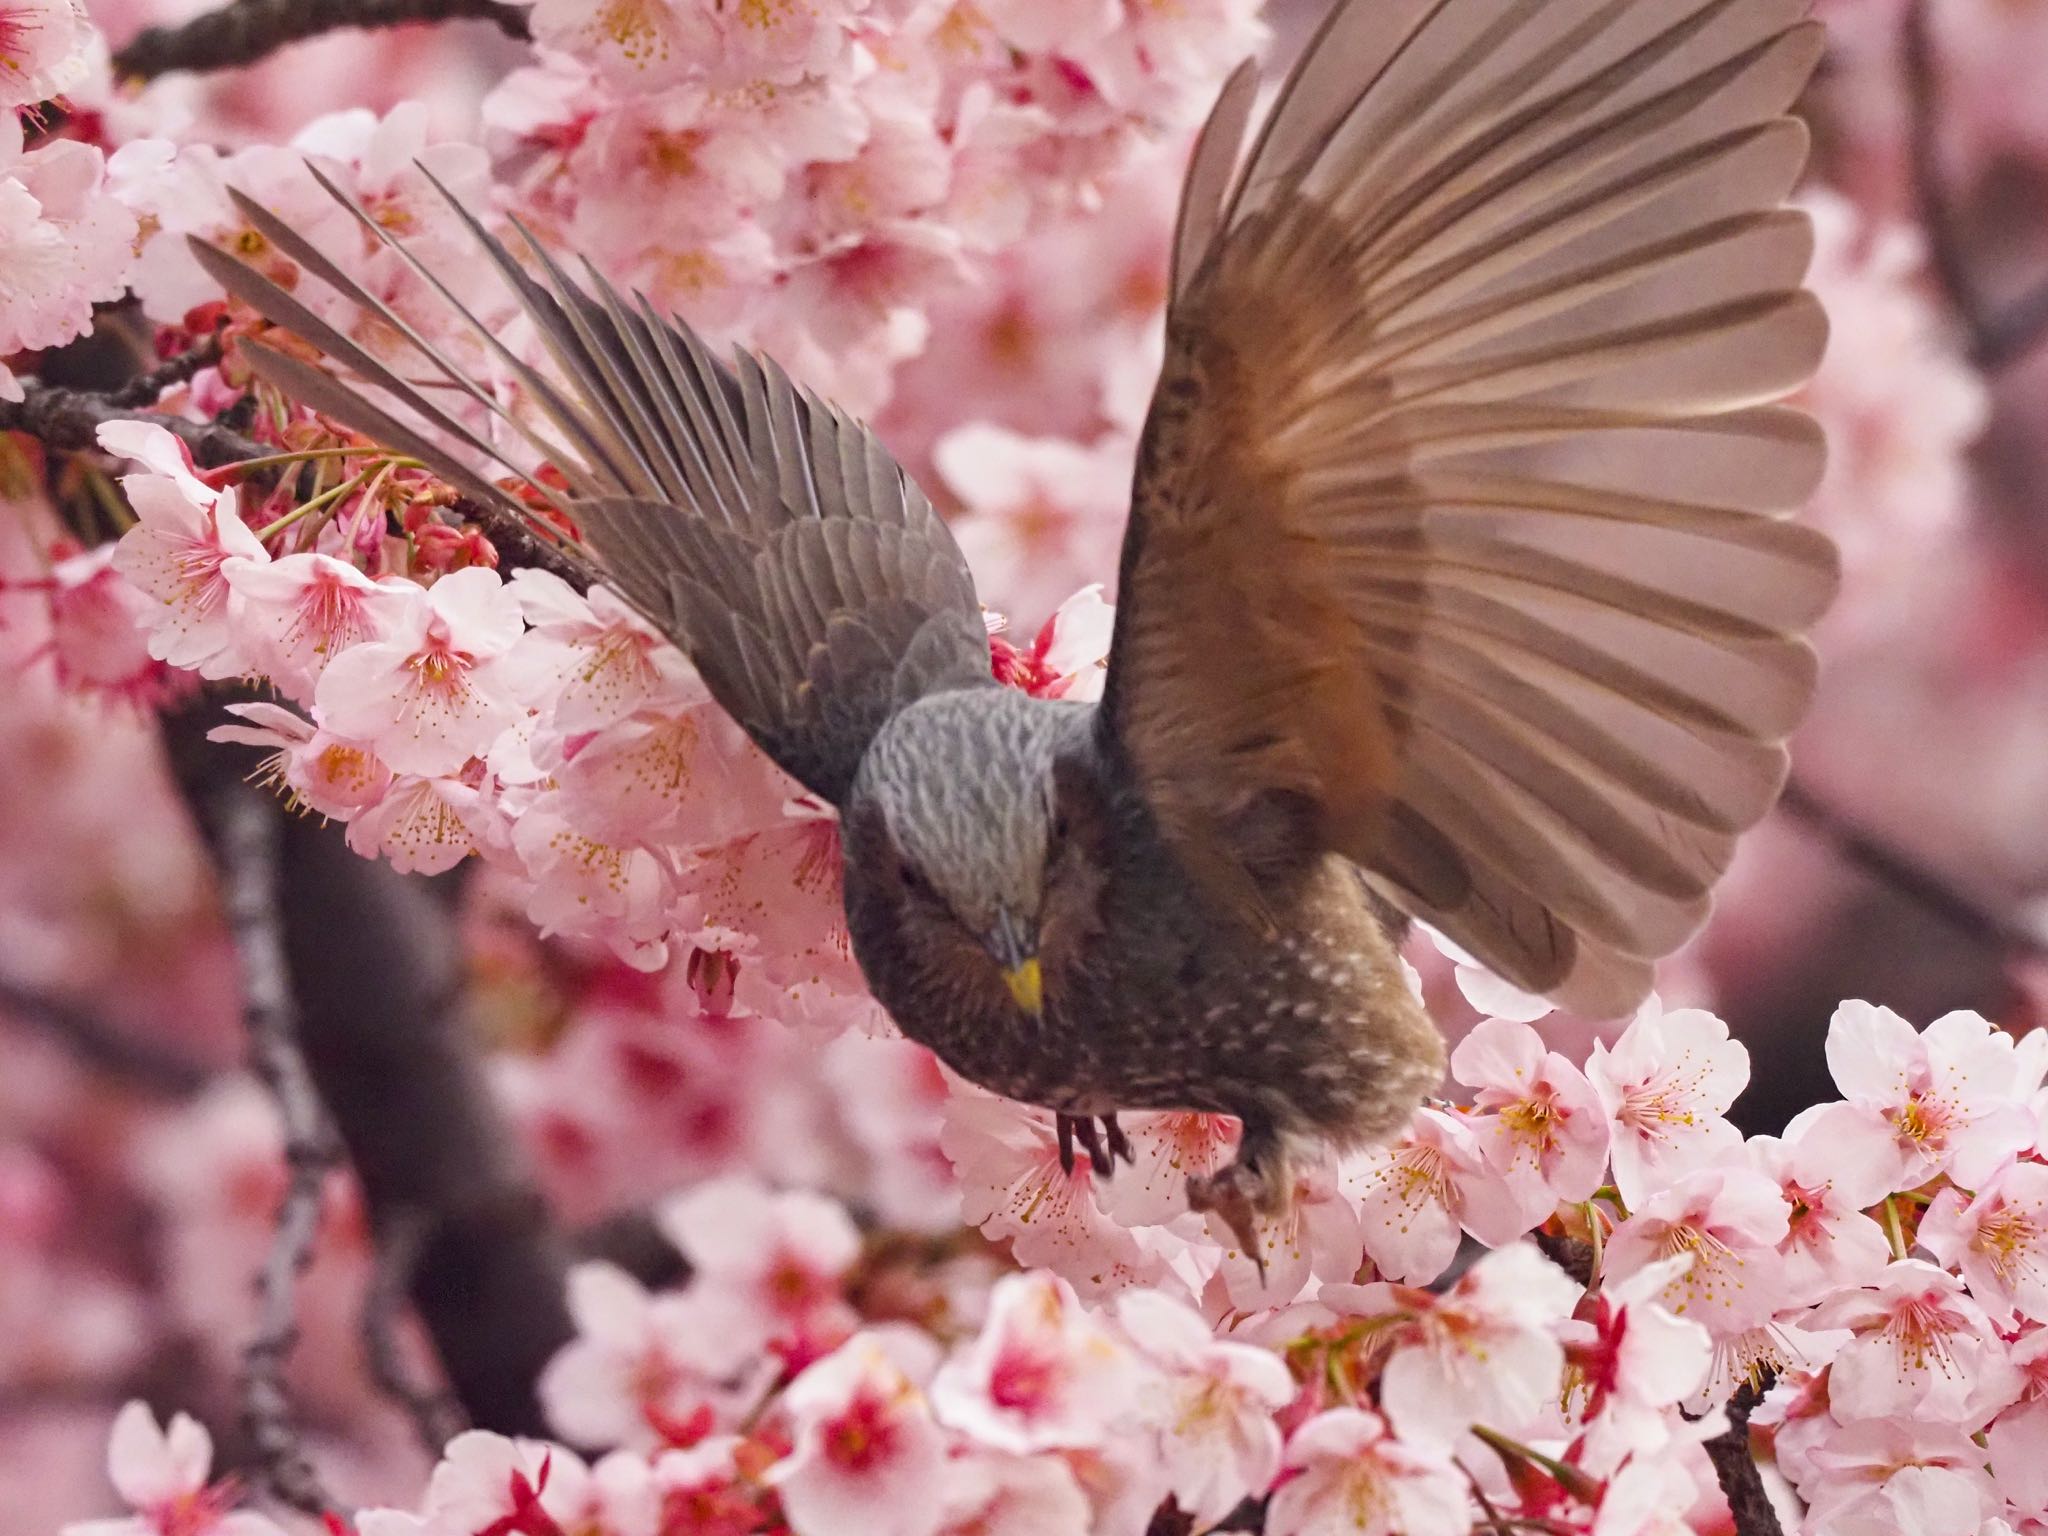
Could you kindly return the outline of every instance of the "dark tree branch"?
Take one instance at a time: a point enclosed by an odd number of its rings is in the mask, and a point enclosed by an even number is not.
[[[23,402],[0,401],[0,431],[21,431],[60,451],[95,450],[97,426],[114,420],[140,420],[163,426],[186,445],[200,468],[217,469],[270,454],[273,449],[219,423],[196,423],[174,415],[142,409],[123,403],[135,385],[113,395],[65,389],[25,380]],[[456,518],[479,526],[498,554],[503,569],[536,568],[552,572],[580,592],[587,590],[590,576],[578,561],[503,509],[459,496],[447,508]],[[252,471],[252,482],[274,484],[276,470]]]
[[[397,1333],[424,1246],[434,1224],[431,1213],[399,1209],[384,1222],[372,1284],[364,1306],[361,1321],[365,1357],[375,1384],[407,1412],[428,1455],[438,1457],[448,1441],[470,1426],[461,1406],[444,1387],[414,1381]]]
[[[75,1059],[98,1072],[156,1094],[183,1097],[199,1091],[213,1075],[208,1067],[117,1028],[94,1012],[0,975],[0,1013],[62,1045]]]
[[[547,1433],[535,1391],[540,1371],[573,1331],[564,1300],[568,1248],[537,1191],[485,1076],[480,1050],[459,1007],[466,986],[454,916],[435,885],[351,852],[336,827],[294,817],[282,823],[278,899],[285,959],[295,990],[305,1065],[354,1166],[380,1253],[396,1241],[407,1277],[406,1289],[456,1396],[472,1423],[507,1434]],[[166,721],[166,738],[180,783],[195,806],[222,784],[236,787],[259,753],[204,740],[220,704],[217,694]]]
[[[215,334],[203,338],[186,351],[169,359],[154,369],[140,375],[107,397],[115,406],[131,409],[153,408],[165,389],[187,382],[204,369],[218,363],[222,356],[222,346],[219,336]]]
[[[292,1507],[317,1515],[335,1506],[303,1449],[283,1376],[298,1337],[295,1283],[310,1260],[318,1230],[326,1176],[337,1162],[333,1133],[303,1057],[278,911],[281,812],[275,803],[235,782],[210,784],[192,803],[218,861],[222,902],[242,974],[251,1065],[279,1108],[288,1178],[272,1247],[259,1279],[259,1332],[244,1349],[244,1423],[256,1451],[262,1481],[272,1494]]]
[[[1965,934],[1989,938],[2014,954],[2048,959],[2048,940],[1989,908],[1825,803],[1795,778],[1786,785],[1779,808],[1828,842],[1845,860]]]
[[[529,36],[525,9],[495,0],[237,0],[180,25],[154,27],[141,32],[113,56],[116,77],[148,79],[176,71],[212,71],[250,64],[290,44],[340,29],[379,29],[410,23],[472,19],[489,20],[509,37],[523,40]]]
[[[1717,1480],[1729,1504],[1737,1536],[1783,1536],[1779,1519],[1762,1480],[1761,1471],[1750,1447],[1749,1418],[1771,1384],[1767,1378],[1760,1386],[1745,1383],[1738,1387],[1726,1406],[1729,1427],[1703,1444],[1716,1473]]]
[[[1930,265],[1969,335],[1971,360],[1982,372],[1994,373],[2016,362],[2048,336],[2048,282],[2000,310],[1983,293],[1959,236],[1957,216],[1941,156],[1941,125],[1945,112],[1928,0],[1910,0],[1905,12],[1902,49],[1910,116],[1908,151],[1920,221],[1926,233]]]

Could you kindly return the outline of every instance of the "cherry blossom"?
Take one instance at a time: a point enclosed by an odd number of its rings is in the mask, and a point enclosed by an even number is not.
[[[1366,1253],[1380,1271],[1392,1279],[1410,1285],[1428,1284],[1444,1271],[1457,1249],[1462,1222],[1476,1221],[1486,1229],[1480,1240],[1506,1242],[1518,1233],[1512,1208],[1503,1200],[1492,1197],[1480,1147],[1470,1128],[1458,1117],[1428,1107],[1418,1110],[1407,1133],[1384,1149],[1357,1156],[1345,1165],[1344,1181],[1360,1209]],[[1474,1210],[1475,1196],[1484,1210]]]
[[[2048,1165],[2030,1162],[2010,1164],[1996,1171],[1971,1198],[1952,1187],[1941,1190],[1925,1212],[1918,1230],[1918,1242],[1943,1263],[1960,1269],[1975,1299],[2008,1323],[2013,1313],[2038,1322],[2048,1322]]]
[[[281,783],[295,800],[318,814],[346,822],[383,798],[392,780],[389,770],[365,749],[321,731],[302,718],[276,704],[254,703],[227,706],[227,712],[250,723],[216,727],[207,733],[210,740],[271,748],[259,773],[267,781]]]
[[[1613,1180],[1630,1208],[1680,1173],[1717,1160],[1738,1144],[1740,1136],[1724,1115],[1749,1078],[1748,1052],[1739,1042],[1730,1040],[1725,1022],[1697,1008],[1667,1011],[1653,997],[1611,1047],[1596,1043],[1584,1069],[1611,1121]]]
[[[553,1425],[578,1444],[645,1447],[693,1439],[751,1407],[775,1369],[761,1360],[730,1299],[712,1291],[692,1290],[651,1295],[622,1270],[608,1264],[586,1263],[572,1270],[567,1300],[580,1336],[556,1356],[541,1379],[540,1394]]]
[[[1693,1398],[1713,1365],[1714,1344],[1710,1334],[1697,1322],[1676,1316],[1659,1302],[1696,1260],[1689,1251],[1647,1265],[1624,1278],[1609,1280],[1580,1304],[1578,1316],[1591,1325],[1591,1337],[1581,1335],[1567,1343],[1566,1355],[1584,1398],[1580,1406],[1585,1432],[1579,1463],[1597,1476],[1619,1465],[1629,1456],[1657,1456],[1672,1438],[1669,1409]]]
[[[388,638],[392,623],[407,607],[402,588],[372,582],[357,567],[319,552],[304,552],[280,557],[229,562],[222,571],[228,587],[240,606],[236,625],[249,636],[251,659],[265,675],[298,702],[309,703],[329,660],[356,645]]]
[[[0,105],[0,359],[20,351],[58,346],[90,330],[93,304],[121,297],[134,256],[135,219],[105,191],[103,154],[95,147],[71,141],[52,142],[24,153],[24,130],[13,108]],[[17,0],[0,9],[0,92],[18,84],[10,67],[10,33],[24,27]],[[4,362],[0,362],[0,399],[22,400],[22,388]],[[40,30],[46,10],[61,24],[70,7],[39,4],[27,22]]]
[[[1987,1315],[1956,1277],[1921,1260],[1906,1259],[1893,1262],[1871,1287],[1842,1293],[1823,1303],[1815,1313],[1821,1325],[1849,1329],[1854,1336],[1834,1356],[1830,1372],[1829,1403],[1835,1418],[1844,1422],[1918,1415],[1973,1432],[2019,1394],[2020,1381]]]
[[[836,1536],[853,1528],[880,1536],[928,1536],[939,1528],[941,1508],[937,1494],[945,1459],[944,1439],[923,1393],[885,1336],[865,1331],[802,1372],[781,1399],[792,1423],[794,1450],[768,1472],[796,1536]]]
[[[1379,1416],[1367,1410],[1339,1408],[1317,1415],[1294,1432],[1286,1447],[1285,1466],[1292,1475],[1274,1492],[1265,1526],[1272,1536],[1466,1536],[1474,1513],[1465,1479],[1443,1450],[1394,1439]]]
[[[1747,1150],[1755,1167],[1776,1181],[1789,1208],[1789,1227],[1779,1249],[1785,1260],[1786,1301],[1818,1299],[1837,1290],[1872,1282],[1891,1257],[1883,1229],[1865,1212],[1893,1192],[1886,1168],[1846,1155],[1829,1133],[1832,1109],[1822,1105],[1795,1118],[1783,1139],[1759,1136],[1750,1139]]]
[[[46,653],[52,661],[58,683],[67,690],[139,704],[153,704],[178,692],[177,674],[148,654],[144,630],[155,614],[149,599],[113,568],[120,546],[109,544],[61,559],[51,568],[44,586],[48,600],[49,638]]]
[[[941,1420],[990,1446],[1019,1453],[1092,1445],[1132,1402],[1140,1380],[1133,1355],[1085,1311],[1070,1285],[1056,1276],[1038,1273],[1005,1277],[994,1289],[981,1333],[970,1347],[946,1363],[932,1384],[933,1403]]]
[[[482,795],[476,787],[454,779],[407,776],[389,777],[389,768],[366,746],[331,738],[318,759],[321,771],[347,783],[359,781],[369,790],[387,785],[348,822],[347,846],[367,857],[383,856],[401,873],[441,874],[465,860],[479,845],[479,830],[488,820]]]
[[[736,1175],[706,1181],[664,1205],[657,1220],[693,1266],[695,1288],[714,1289],[733,1300],[735,1321],[752,1329],[757,1348],[775,1340],[790,1348],[802,1342],[815,1354],[837,1345],[852,1329],[853,1315],[840,1298],[840,1282],[862,1252],[859,1233],[841,1206],[828,1198],[800,1191],[772,1192],[755,1179]]]
[[[1983,1468],[1984,1454],[1961,1430],[1904,1415],[1834,1427],[1811,1454],[1812,1474],[1799,1488],[1810,1504],[1803,1530],[1814,1536],[1975,1536],[2003,1504]]]
[[[954,1456],[946,1465],[942,1493],[942,1536],[1080,1536],[1091,1531],[1089,1504],[1068,1464],[1052,1456],[1021,1457],[983,1451]]]
[[[395,772],[433,775],[452,772],[480,753],[518,717],[509,680],[497,664],[523,633],[517,597],[506,591],[495,571],[473,568],[450,573],[429,589],[411,594],[406,610],[392,621],[389,639],[357,645],[328,661],[314,698],[325,727],[370,745]]]
[[[1767,1321],[1785,1299],[1784,1262],[1777,1249],[1789,1230],[1790,1213],[1783,1194],[1773,1181],[1737,1163],[1689,1172],[1647,1199],[1614,1231],[1606,1246],[1607,1274],[1622,1278],[1659,1260],[1690,1253],[1693,1263],[1667,1282],[1658,1299],[1674,1315],[1701,1323],[1719,1340]]]
[[[2011,1038],[1974,1013],[1950,1013],[1919,1032],[1892,1010],[1852,1001],[1841,1006],[1831,1021],[1826,1046],[1829,1069],[1848,1104],[1830,1111],[1827,1133],[1844,1160],[1864,1159],[1887,1174],[1894,1189],[1909,1188],[1945,1171],[1970,1189],[1983,1182],[2000,1162],[2032,1142],[2036,1128],[2025,1101],[2039,1084],[2021,1073]]]
[[[1116,1322],[1157,1374],[1138,1391],[1139,1419],[1154,1432],[1156,1460],[1178,1505],[1202,1526],[1219,1521],[1244,1499],[1266,1490],[1279,1470],[1282,1446],[1274,1414],[1295,1396],[1295,1383],[1282,1361],[1266,1349],[1216,1339],[1200,1315],[1156,1292],[1134,1291],[1118,1299]]]
[[[92,46],[97,37],[82,0],[8,0],[0,6],[0,112],[34,106],[62,94],[85,80],[92,63]]]
[[[1527,1431],[1557,1395],[1565,1355],[1555,1330],[1577,1304],[1582,1289],[1529,1244],[1515,1243],[1486,1255],[1441,1296],[1403,1286],[1325,1287],[1319,1299],[1340,1312],[1375,1320],[1388,1355],[1382,1374],[1381,1410],[1404,1443],[1428,1443],[1450,1448],[1474,1422],[1513,1436]]]
[[[1607,1163],[1609,1130],[1599,1098],[1583,1073],[1559,1052],[1545,1050],[1541,1037],[1526,1024],[1496,1018],[1481,1020],[1454,1049],[1449,1063],[1454,1078],[1475,1090],[1473,1127],[1489,1166],[1513,1191],[1520,1227],[1536,1226],[1559,1203],[1588,1199],[1602,1182]]]
[[[262,1514],[233,1508],[237,1492],[232,1481],[208,1484],[214,1448],[206,1429],[186,1414],[177,1413],[161,1428],[145,1403],[131,1400],[116,1417],[109,1444],[107,1471],[116,1492],[136,1513],[129,1518],[75,1522],[64,1527],[64,1536],[283,1536],[280,1526]]]

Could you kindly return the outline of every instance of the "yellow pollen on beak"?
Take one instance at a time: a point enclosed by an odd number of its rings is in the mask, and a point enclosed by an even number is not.
[[[1043,980],[1041,963],[1035,956],[1004,972],[1004,979],[1014,1000],[1023,1012],[1034,1017],[1041,1015],[1043,1004]]]

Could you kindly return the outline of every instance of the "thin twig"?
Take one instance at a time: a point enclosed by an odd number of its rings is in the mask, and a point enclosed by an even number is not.
[[[218,363],[222,356],[222,344],[218,333],[202,338],[186,351],[169,359],[154,369],[142,374],[107,397],[116,406],[133,409],[154,407],[165,389],[187,382],[204,369]]]
[[[0,1013],[62,1045],[75,1059],[98,1072],[154,1093],[175,1097],[189,1096],[204,1086],[212,1075],[208,1067],[125,1032],[89,1010],[0,974]]]
[[[410,23],[473,19],[492,21],[506,36],[523,40],[529,36],[525,9],[495,0],[238,0],[179,25],[154,27],[141,32],[113,56],[114,72],[120,78],[149,79],[175,71],[212,71],[249,64],[295,42],[343,29],[380,29]]]
[[[120,420],[145,421],[164,427],[186,445],[199,467],[213,469],[270,455],[274,450],[222,424],[193,422],[174,415],[135,408],[121,403],[121,396],[78,391],[43,384],[24,379],[24,401],[0,401],[0,431],[21,431],[62,452],[96,449],[96,428],[106,422]],[[590,576],[581,563],[501,508],[460,496],[446,508],[458,519],[477,524],[498,554],[501,569],[536,568],[552,572],[580,592],[587,590]],[[250,480],[261,485],[275,483],[276,469],[252,471]]]
[[[316,1516],[335,1507],[302,1447],[283,1374],[298,1337],[295,1297],[297,1278],[309,1262],[319,1225],[325,1177],[337,1160],[337,1141],[302,1054],[277,905],[279,815],[272,801],[228,783],[197,805],[219,864],[223,906],[240,964],[251,1065],[277,1105],[284,1133],[288,1180],[270,1252],[259,1277],[259,1330],[243,1352],[244,1417],[266,1488],[281,1501]]]
[[[1965,934],[1991,939],[2015,954],[2048,959],[2048,939],[2000,914],[1960,890],[1945,877],[1930,870],[1848,819],[1795,779],[1788,783],[1779,804],[1784,812],[1820,835],[1846,860]]]
[[[1969,335],[1971,361],[1983,372],[1996,372],[2017,361],[2048,336],[2048,282],[2002,309],[1994,307],[1980,287],[1960,238],[1956,214],[1941,156],[1941,124],[1946,114],[1928,0],[1909,0],[1903,19],[1902,52],[1910,117],[1908,152],[1920,223],[1925,231],[1930,265]]]
[[[448,1441],[470,1426],[462,1406],[446,1388],[414,1381],[397,1332],[417,1272],[419,1260],[434,1226],[433,1214],[418,1207],[403,1207],[380,1221],[376,1237],[377,1263],[361,1317],[363,1347],[373,1382],[410,1415],[420,1442],[430,1455],[439,1458]]]
[[[1768,1378],[1759,1386],[1746,1382],[1737,1388],[1726,1406],[1728,1429],[1706,1441],[1703,1447],[1714,1467],[1719,1485],[1729,1504],[1737,1536],[1783,1536],[1779,1519],[1763,1482],[1761,1471],[1750,1446],[1749,1418],[1771,1384]]]

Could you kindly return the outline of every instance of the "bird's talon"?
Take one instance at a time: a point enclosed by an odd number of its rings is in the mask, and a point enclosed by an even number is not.
[[[1267,1282],[1267,1269],[1256,1224],[1253,1193],[1247,1187],[1249,1180],[1241,1165],[1234,1165],[1211,1177],[1191,1176],[1187,1186],[1190,1208],[1198,1212],[1212,1213],[1221,1219],[1236,1240],[1241,1250],[1255,1265],[1262,1290]]]
[[[1075,1139],[1075,1118],[1064,1114],[1056,1114],[1056,1130],[1060,1163],[1064,1174],[1071,1178],[1075,1167],[1074,1137]]]
[[[1092,1117],[1056,1113],[1056,1126],[1062,1170],[1071,1178],[1076,1165],[1075,1143],[1087,1152],[1090,1167],[1098,1177],[1107,1179],[1113,1175],[1116,1158],[1133,1163],[1134,1155],[1127,1138],[1112,1116]]]
[[[1127,1164],[1135,1164],[1135,1154],[1128,1139],[1118,1123],[1116,1116],[1112,1114],[1101,1118],[1106,1133],[1108,1149],[1113,1159],[1119,1158]]]

